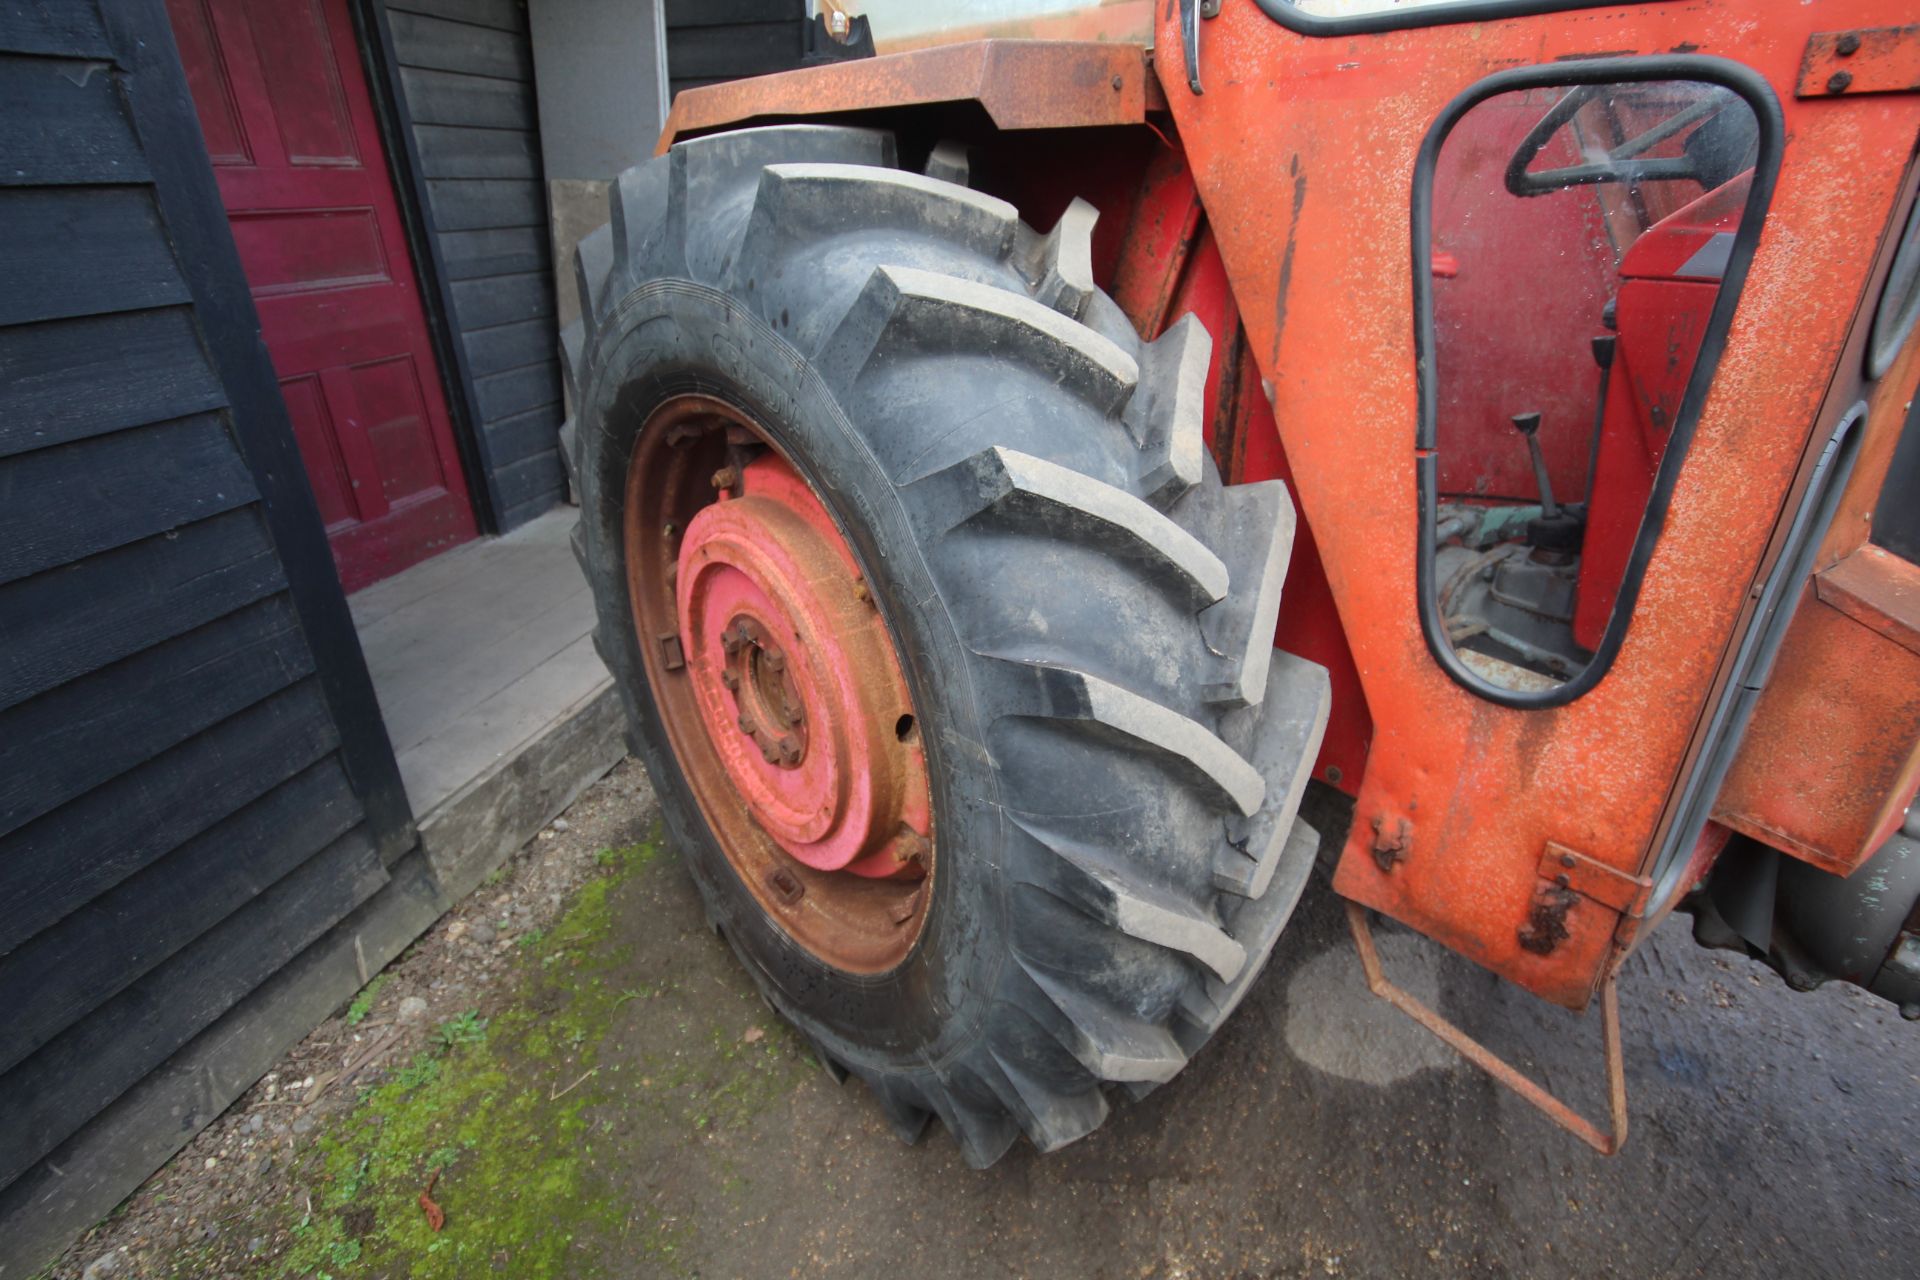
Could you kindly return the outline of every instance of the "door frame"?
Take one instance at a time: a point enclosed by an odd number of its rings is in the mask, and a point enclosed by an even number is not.
[[[417,829],[340,578],[242,265],[166,11],[160,0],[138,0],[101,9],[110,34],[136,61],[127,85],[129,113],[153,174],[154,192],[190,293],[209,358],[230,400],[225,418],[261,496],[261,510],[284,567],[289,592],[339,737],[340,757],[366,816],[382,861],[389,867],[418,843]]]

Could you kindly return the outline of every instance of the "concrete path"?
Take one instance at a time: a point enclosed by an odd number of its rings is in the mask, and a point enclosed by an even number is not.
[[[937,1125],[915,1149],[897,1144],[862,1087],[814,1078],[739,1130],[696,1141],[642,1139],[620,1164],[627,1193],[652,1216],[685,1225],[675,1262],[697,1276],[1130,1277],[1409,1276],[1912,1277],[1920,1253],[1920,1029],[1850,987],[1797,996],[1759,965],[1695,948],[1682,921],[1666,925],[1620,983],[1633,1129],[1626,1152],[1610,1161],[1595,1156],[1365,993],[1336,899],[1316,886],[1243,1009],[1175,1083],[1116,1113],[1097,1136],[1044,1159],[1022,1145],[987,1173],[970,1172]],[[1595,1115],[1603,1107],[1598,1024],[1544,1006],[1412,935],[1381,934],[1389,972]],[[663,866],[660,910],[637,943],[636,971],[671,965],[693,986],[741,994],[748,986],[723,947],[701,930],[694,894],[676,868]],[[617,1033],[622,1054],[638,1052],[652,1033],[644,1026]],[[612,1275],[653,1274],[610,1258]]]

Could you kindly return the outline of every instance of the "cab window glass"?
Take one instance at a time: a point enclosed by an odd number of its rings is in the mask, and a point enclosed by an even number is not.
[[[1433,458],[1427,507],[1432,524],[1428,624],[1467,670],[1500,690],[1546,694],[1587,671],[1622,597],[1636,541],[1688,391],[1742,222],[1748,215],[1761,129],[1744,97],[1716,83],[1668,80],[1536,87],[1495,94],[1470,107],[1447,134],[1430,173],[1429,351]]]

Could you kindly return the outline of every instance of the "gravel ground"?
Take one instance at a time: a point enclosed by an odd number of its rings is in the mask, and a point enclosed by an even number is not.
[[[990,1172],[969,1172],[937,1124],[917,1147],[900,1146],[860,1085],[836,1086],[762,1007],[670,855],[650,856],[651,794],[638,767],[624,764],[394,965],[374,995],[327,1023],[66,1258],[54,1276],[440,1276],[1260,1277],[1345,1275],[1850,1277],[1912,1275],[1920,1252],[1920,1030],[1852,987],[1795,996],[1764,968],[1694,947],[1682,921],[1668,923],[1628,965],[1620,982],[1633,1133],[1621,1157],[1597,1158],[1364,991],[1336,900],[1316,885],[1240,1013],[1175,1083],[1116,1111],[1100,1134],[1048,1158],[1020,1146]],[[1597,1025],[1542,1005],[1411,934],[1380,928],[1388,972],[1592,1115],[1603,1107]],[[480,1130],[429,1156],[461,1126],[430,1111],[432,1096]],[[445,1217],[437,1232],[416,1195],[425,1187]],[[410,1147],[355,1146],[371,1128]],[[526,1113],[487,1110],[504,1097],[526,1101]]]

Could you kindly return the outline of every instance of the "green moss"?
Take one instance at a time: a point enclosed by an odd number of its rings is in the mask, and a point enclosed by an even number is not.
[[[525,1277],[596,1275],[596,1243],[625,1225],[626,1209],[594,1171],[587,1113],[601,1100],[594,1046],[620,996],[599,975],[622,950],[610,943],[611,893],[655,858],[656,846],[648,842],[601,855],[610,872],[589,883],[560,922],[530,946],[561,956],[561,964],[530,966],[511,1009],[490,1021],[469,1010],[440,1025],[426,1050],[365,1095],[318,1143],[320,1170],[311,1200],[290,1224],[290,1246],[279,1259],[280,1276],[335,1280],[361,1274],[405,1274],[423,1280],[504,1272]],[[434,1232],[419,1199],[432,1181],[432,1198],[446,1215],[444,1229]],[[535,1018],[531,1008],[556,1010]]]
[[[296,1280],[405,1275],[422,1280],[470,1276],[593,1277],[612,1259],[626,1267],[643,1258],[649,1274],[677,1274],[691,1266],[697,1224],[636,1203],[619,1185],[621,1166],[635,1151],[743,1129],[807,1077],[812,1061],[802,1041],[763,1011],[749,990],[730,998],[641,978],[620,935],[630,936],[641,889],[629,885],[658,856],[655,842],[602,852],[602,872],[580,889],[563,917],[532,938],[515,962],[520,978],[490,1019],[470,1010],[440,1024],[426,1049],[365,1093],[351,1114],[328,1121],[303,1184],[310,1194],[281,1209],[263,1209],[252,1227],[229,1226],[227,1238],[267,1233],[275,1218],[289,1244],[261,1273]],[[644,1052],[602,1059],[602,1042],[616,1026],[645,1028]],[[446,1222],[436,1234],[419,1202],[430,1181]],[[730,1166],[721,1190],[736,1197],[746,1185]]]
[[[357,1026],[369,1015],[379,992],[386,982],[388,975],[384,971],[374,977],[351,1001],[344,1019],[351,1026]]]

